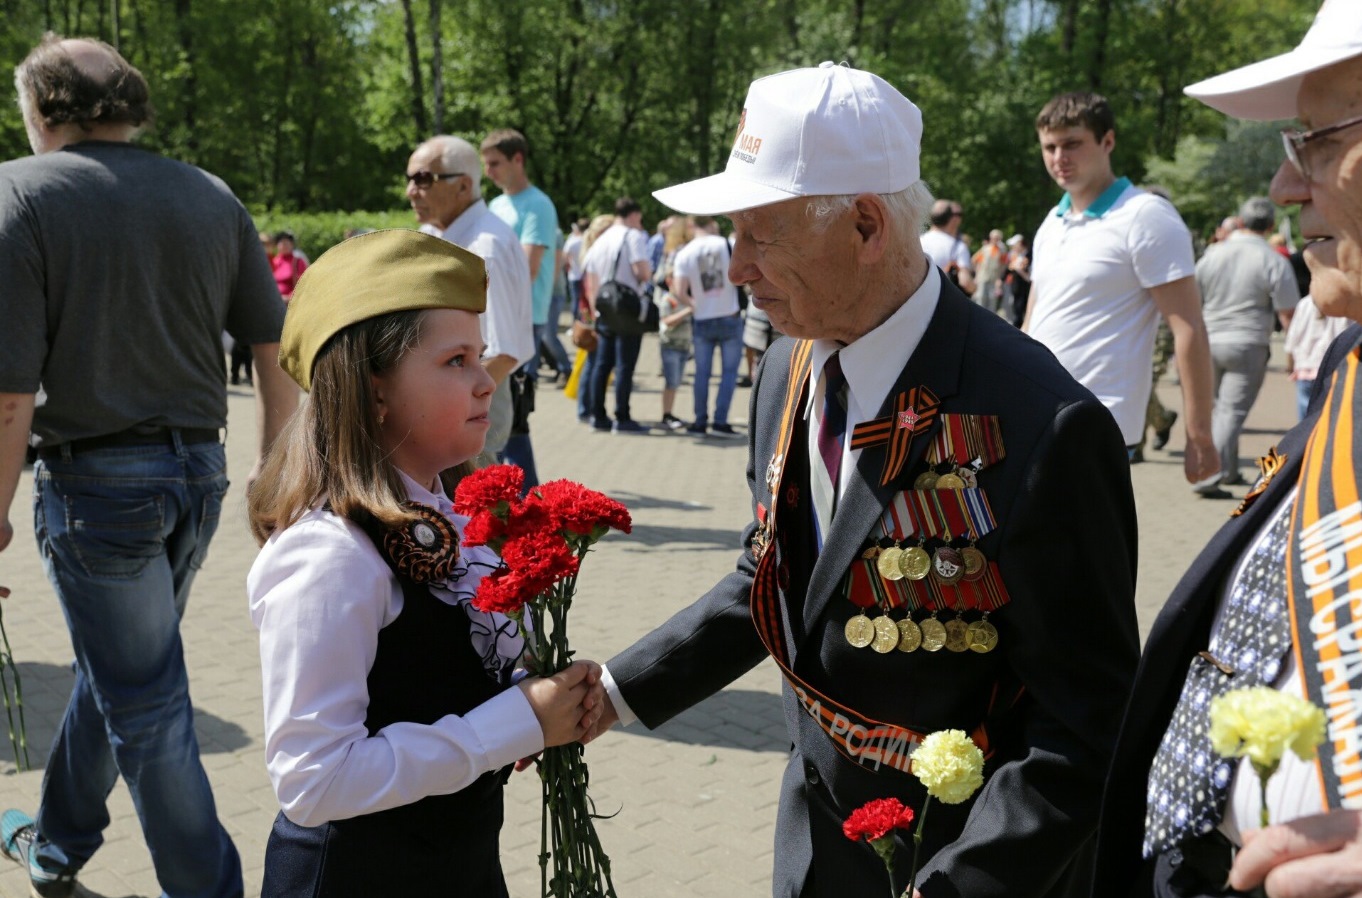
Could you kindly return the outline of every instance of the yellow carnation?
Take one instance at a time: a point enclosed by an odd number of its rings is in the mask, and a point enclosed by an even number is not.
[[[947,804],[958,804],[970,798],[983,784],[983,754],[964,732],[959,730],[943,730],[928,735],[912,755],[912,771],[926,788],[929,795]]]
[[[1269,774],[1275,770],[1288,749],[1304,760],[1312,759],[1317,746],[1325,739],[1326,716],[1322,710],[1303,698],[1268,687],[1255,687],[1232,691],[1212,700],[1210,708],[1210,736],[1212,747],[1221,757],[1248,757],[1257,770]]]

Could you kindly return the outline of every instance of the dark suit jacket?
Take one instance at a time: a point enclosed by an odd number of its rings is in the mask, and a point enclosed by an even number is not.
[[[1207,647],[1221,589],[1234,564],[1298,480],[1306,442],[1320,412],[1335,369],[1362,338],[1362,327],[1352,326],[1335,340],[1325,357],[1316,380],[1307,417],[1283,437],[1276,450],[1287,458],[1264,492],[1239,516],[1230,518],[1193,563],[1171,595],[1152,627],[1139,666],[1105,790],[1093,898],[1132,894],[1149,894],[1148,871],[1141,859],[1149,771],[1180,694],[1192,657]]]
[[[931,805],[918,884],[925,896],[1043,896],[1075,894],[1073,884],[1086,888],[1102,778],[1139,649],[1133,602],[1136,521],[1125,450],[1108,410],[1066,373],[1048,351],[943,281],[938,309],[880,414],[898,392],[924,384],[940,398],[942,414],[998,415],[1007,457],[978,474],[999,526],[977,544],[999,566],[1012,602],[990,617],[1001,637],[993,653],[877,653],[848,646],[843,626],[856,609],[836,591],[894,493],[911,487],[934,429],[916,438],[899,482],[879,487],[884,447],[863,449],[822,552],[814,557],[807,497],[793,525],[783,519],[776,551],[787,576],[780,598],[790,627],[795,671],[813,687],[873,718],[928,732],[952,727],[970,732],[985,718],[995,683],[1025,687],[1022,699],[989,727],[993,749],[984,787],[964,805]],[[841,833],[842,820],[867,800],[895,795],[920,811],[925,794],[915,777],[887,768],[875,773],[843,757],[804,712],[787,683],[782,693],[793,750],[783,784],[777,824],[773,891],[777,897],[883,894],[885,868],[867,845],[848,841]],[[749,614],[749,592],[755,567],[749,526],[737,568],[701,599],[608,663],[627,703],[652,728],[722,688],[766,657]],[[773,507],[764,475],[775,448],[794,343],[783,339],[766,352],[753,392],[748,480],[754,504]],[[785,480],[808,496],[806,433],[795,431]],[[911,865],[911,841],[904,832],[895,870],[896,889],[905,888]]]

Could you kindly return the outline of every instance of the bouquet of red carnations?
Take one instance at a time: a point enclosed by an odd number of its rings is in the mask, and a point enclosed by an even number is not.
[[[561,480],[539,485],[522,498],[523,470],[513,465],[493,465],[466,476],[456,487],[454,511],[471,517],[462,537],[465,545],[488,545],[500,554],[505,566],[482,580],[472,602],[479,610],[502,613],[517,621],[526,640],[528,661],[538,675],[549,676],[570,666],[573,654],[567,636],[567,617],[575,592],[580,563],[592,546],[611,529],[630,532],[631,518],[625,506],[572,481]],[[592,898],[615,895],[607,857],[595,832],[593,806],[587,794],[588,772],[580,743],[547,748],[538,762],[544,801],[540,859],[542,895],[558,898]]]

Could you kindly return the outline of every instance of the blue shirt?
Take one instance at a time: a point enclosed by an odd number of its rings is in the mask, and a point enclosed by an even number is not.
[[[532,318],[534,325],[546,324],[552,295],[555,248],[557,244],[558,224],[556,209],[551,199],[536,186],[532,185],[514,195],[503,194],[489,202],[489,208],[515,231],[522,245],[529,244],[546,248],[532,285]]]

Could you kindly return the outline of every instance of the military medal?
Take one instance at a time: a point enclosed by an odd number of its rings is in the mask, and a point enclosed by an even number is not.
[[[945,623],[944,627],[946,636],[945,647],[948,651],[959,653],[969,650],[968,628],[964,621],[957,617]]]
[[[953,472],[939,476],[936,481],[934,488],[937,490],[957,490],[965,488],[965,482],[958,474]]]
[[[934,471],[929,469],[918,476],[915,480],[913,486],[915,490],[930,490],[935,488],[937,481],[937,475]]]
[[[852,646],[859,649],[871,645],[876,635],[876,629],[870,618],[864,614],[857,614],[847,621],[844,632],[847,642]]]
[[[897,647],[898,651],[908,653],[915,651],[922,645],[923,635],[920,628],[910,616],[897,622],[897,628],[899,632],[899,641]]]
[[[959,551],[964,564],[964,581],[976,582],[987,574],[987,559],[983,552],[977,549],[973,544]]]
[[[932,567],[932,560],[928,553],[920,546],[913,546],[903,550],[900,554],[899,561],[902,576],[914,581],[920,581],[927,577]]]
[[[936,617],[934,612],[931,616],[922,621],[919,626],[922,640],[921,647],[927,652],[937,652],[946,645],[947,635],[946,628]]]
[[[780,481],[783,467],[784,459],[783,453],[778,453],[773,455],[769,464],[765,480],[769,492],[774,493]]]
[[[939,582],[946,584],[955,584],[963,578],[965,573],[965,562],[960,552],[947,545],[936,549],[932,561],[932,572]]]
[[[972,651],[978,653],[986,653],[992,651],[996,646],[998,639],[998,633],[995,627],[985,618],[968,625],[968,648]]]
[[[894,650],[898,645],[901,635],[897,624],[886,615],[881,615],[872,622],[874,634],[870,647],[877,653],[885,654]]]
[[[887,580],[896,581],[901,579],[906,575],[902,565],[902,557],[905,552],[896,545],[880,551],[877,561],[877,568],[881,576]]]

